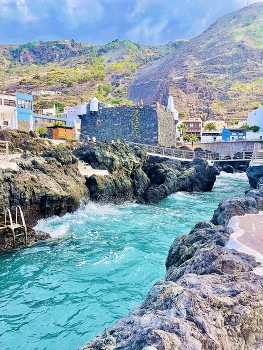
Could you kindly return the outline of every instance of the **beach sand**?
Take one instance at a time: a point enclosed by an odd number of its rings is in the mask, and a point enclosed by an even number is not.
[[[249,214],[242,216],[238,216],[231,218],[228,226],[232,228],[235,232],[230,236],[230,240],[226,246],[230,249],[234,249],[241,252],[246,253],[255,257],[257,261],[262,264],[258,268],[254,269],[255,272],[261,275],[263,274],[263,211],[258,214]]]

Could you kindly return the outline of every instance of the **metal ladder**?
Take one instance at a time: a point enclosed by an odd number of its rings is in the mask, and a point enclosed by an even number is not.
[[[5,226],[12,231],[13,239],[13,243],[14,249],[16,246],[16,238],[20,236],[24,235],[24,242],[26,246],[27,244],[27,227],[25,222],[24,215],[20,206],[17,206],[16,208],[16,212],[15,219],[16,217],[15,223],[14,223],[10,209],[5,209]],[[22,227],[24,232],[16,234],[16,230],[18,229],[22,229]],[[23,223],[20,223],[18,222],[19,216],[20,215],[21,222]],[[8,217],[9,219],[9,226],[8,223]]]

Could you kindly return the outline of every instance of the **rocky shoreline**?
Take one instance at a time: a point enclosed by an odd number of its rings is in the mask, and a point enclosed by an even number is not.
[[[263,191],[260,178],[255,182],[260,188],[248,192],[244,198],[236,198],[224,201],[220,204],[211,221],[198,223],[189,234],[178,237],[170,248],[166,263],[167,272],[165,280],[155,284],[140,307],[108,329],[84,346],[85,350],[141,349],[145,350],[204,349],[260,349],[263,345],[262,335],[263,279],[252,271],[259,265],[253,257],[227,248],[231,232],[227,222],[236,215],[254,214],[263,209]],[[141,148],[123,144],[91,143],[83,145],[76,142],[68,142],[62,145],[54,145],[49,141],[36,138],[34,134],[28,134],[21,132],[1,132],[0,139],[10,141],[11,153],[19,149],[21,157],[16,160],[17,168],[0,172],[0,213],[6,206],[13,210],[18,204],[22,207],[29,225],[35,225],[38,220],[55,215],[61,215],[76,210],[82,201],[91,200],[104,203],[122,203],[126,201],[133,201],[150,204],[157,203],[167,196],[177,191],[211,191],[216,180],[216,175],[223,169],[209,166],[207,162],[197,158],[192,162],[179,161],[147,155]],[[79,173],[78,161],[86,162],[96,169],[107,170],[110,175],[85,177]],[[12,237],[0,235],[0,252],[12,249]],[[50,237],[30,230],[29,235],[29,244]]]
[[[166,262],[167,273],[164,281],[157,282],[149,292],[143,304],[113,326],[109,328],[85,345],[81,350],[112,350],[116,349],[137,350],[163,350],[188,349],[197,350],[201,349],[234,350],[238,349],[251,350],[263,349],[263,277],[255,274],[254,269],[260,264],[251,256],[226,247],[233,229],[228,227],[229,220],[236,215],[254,214],[263,210],[263,187],[250,191],[242,198],[235,198],[223,201],[216,210],[211,222],[202,222],[197,224],[188,235],[183,235],[176,238],[170,249]]]
[[[77,142],[67,142],[63,144],[55,145],[48,140],[36,138],[34,133],[29,133],[7,130],[0,133],[0,140],[9,141],[9,145],[11,156],[19,151],[21,156],[16,159],[16,169],[10,168],[0,172],[0,222],[4,221],[4,208],[10,208],[13,213],[17,205],[21,206],[25,216],[27,224],[32,227],[41,219],[56,215],[61,216],[77,209],[82,201],[86,202],[90,200],[105,203],[122,203],[126,201],[133,201],[150,204],[157,203],[164,198],[177,191],[211,191],[216,180],[216,172],[205,161],[197,159],[190,163],[173,161],[156,157],[150,157],[139,147],[131,147],[125,144],[109,144],[104,142],[81,144]],[[110,175],[104,176],[93,175],[89,177],[81,175],[78,168],[78,161],[82,161],[97,169],[107,170]],[[2,236],[0,251],[10,248],[10,240]],[[37,241],[37,236],[33,239]]]

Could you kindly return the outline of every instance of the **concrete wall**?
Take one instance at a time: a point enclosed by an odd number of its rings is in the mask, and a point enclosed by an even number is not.
[[[107,108],[103,108],[99,107],[99,112],[90,112],[89,105],[87,115],[81,117],[81,140],[85,140],[89,138],[96,137],[97,140],[110,142],[113,140],[115,141],[119,139],[123,141],[157,145],[159,141],[163,144],[169,146],[174,144],[174,122],[173,113],[166,110],[166,108],[158,105],[154,106],[136,106],[132,107],[126,106]]]
[[[195,143],[193,148],[200,147],[204,149],[204,150],[208,150],[214,152],[218,152],[224,154],[228,154],[240,152],[245,151],[253,151],[254,149],[254,144],[257,143],[263,145],[263,141],[236,141],[232,142],[230,141],[228,142],[224,142],[204,143]]]

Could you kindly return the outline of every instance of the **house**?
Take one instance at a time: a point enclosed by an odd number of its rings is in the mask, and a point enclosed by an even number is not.
[[[246,131],[245,129],[233,128],[224,128],[222,131],[222,140],[225,141],[231,141],[246,140]]]
[[[56,140],[60,140],[73,139],[74,137],[74,127],[64,125],[62,126],[51,126],[47,127],[48,131],[48,138]]]
[[[204,131],[202,132],[201,141],[203,143],[208,143],[213,142],[222,141],[222,131],[220,130],[213,130],[209,131]]]
[[[74,124],[74,131],[75,137],[78,141],[80,139],[81,129],[81,122],[78,116],[78,106],[65,106],[63,116],[67,121],[75,123]],[[85,106],[85,112],[86,110],[86,104]]]
[[[0,129],[11,128],[15,128],[17,127],[16,106],[16,96],[12,94],[10,94],[0,93]]]
[[[74,126],[74,122],[62,117],[62,118],[56,116],[54,112],[54,108],[48,110],[43,110],[43,113],[39,114],[33,112],[33,95],[17,92],[13,93],[0,93],[0,125],[1,129],[8,128],[14,129],[18,129],[23,131],[27,131],[34,130],[40,126],[48,126],[58,121],[63,124],[61,125]]]
[[[187,136],[194,135],[200,139],[201,141],[202,132],[203,128],[202,127],[202,122],[201,118],[188,118],[190,119],[185,119],[180,122],[180,124],[182,124],[186,125],[187,128],[184,131],[184,132]]]

